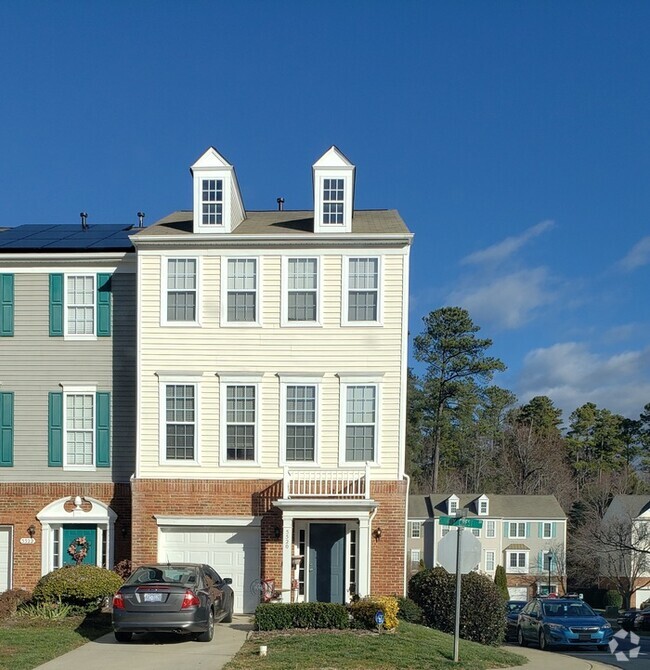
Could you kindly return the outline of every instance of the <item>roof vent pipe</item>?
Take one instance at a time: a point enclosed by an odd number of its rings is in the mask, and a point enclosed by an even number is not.
[[[278,207],[278,211],[283,211],[284,207],[284,202],[285,202],[284,198],[280,197],[277,198]]]
[[[145,227],[144,226],[144,221],[145,213],[140,211],[137,214],[139,221],[138,227],[141,228]]]
[[[81,220],[81,224],[82,230],[84,230],[88,229],[87,219],[88,215],[85,211],[80,213]]]

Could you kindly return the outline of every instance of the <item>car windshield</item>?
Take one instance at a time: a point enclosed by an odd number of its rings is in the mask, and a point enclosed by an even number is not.
[[[521,610],[524,606],[527,603],[523,602],[510,602],[508,603],[507,604],[507,610],[510,612],[517,612]]]
[[[197,568],[188,566],[179,566],[170,565],[166,566],[143,566],[136,569],[131,575],[126,582],[128,584],[173,583],[185,585],[192,585],[197,583],[198,579]]]
[[[552,617],[587,617],[596,616],[592,609],[585,603],[581,601],[573,602],[559,602],[548,602],[543,604],[543,611],[545,616]]]

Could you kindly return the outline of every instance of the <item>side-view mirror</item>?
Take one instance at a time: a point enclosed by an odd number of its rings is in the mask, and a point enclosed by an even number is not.
[[[228,584],[228,585],[232,584],[232,578],[224,578],[223,581],[224,584]]]

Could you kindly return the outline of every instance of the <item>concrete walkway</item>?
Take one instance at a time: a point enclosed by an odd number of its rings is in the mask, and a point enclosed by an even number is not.
[[[529,659],[528,663],[522,666],[515,666],[520,670],[618,670],[616,666],[584,659],[577,658],[560,653],[544,651],[527,647],[509,646],[508,650],[526,657]],[[505,670],[516,670],[514,668]]]
[[[215,670],[219,670],[232,659],[245,642],[248,631],[252,629],[249,616],[235,616],[232,624],[216,624],[214,639],[209,643],[203,643],[181,636],[166,635],[162,636],[138,635],[130,643],[117,643],[112,633],[101,637],[38,667],[41,670],[67,670],[83,668],[90,670],[114,670],[118,668],[135,668],[139,670],[177,670],[182,667]]]

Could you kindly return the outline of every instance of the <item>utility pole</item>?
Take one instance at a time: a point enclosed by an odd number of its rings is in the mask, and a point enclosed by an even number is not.
[[[456,530],[457,534],[456,569],[456,601],[454,634],[453,659],[455,663],[459,662],[459,640],[460,618],[461,596],[461,554],[463,526],[458,525]],[[467,514],[467,508],[461,508],[456,511],[456,517],[465,517]]]

